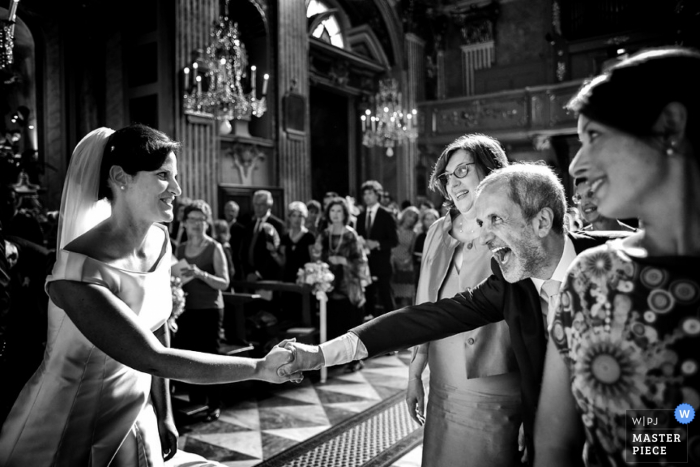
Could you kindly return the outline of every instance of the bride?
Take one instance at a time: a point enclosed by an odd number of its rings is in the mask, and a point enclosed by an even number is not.
[[[182,193],[177,180],[176,150],[180,147],[163,133],[139,124],[116,131],[104,128],[92,131],[75,147],[63,192],[60,216],[57,260],[46,287],[50,298],[47,346],[43,362],[21,392],[0,432],[0,466],[160,466],[177,453],[177,436],[169,400],[168,378],[196,384],[215,384],[254,379],[278,383],[288,380],[277,375],[276,369],[293,358],[290,351],[276,347],[263,359],[220,356],[170,348],[166,321],[171,311],[170,270],[171,252],[167,229],[160,223],[173,221],[173,200]]]

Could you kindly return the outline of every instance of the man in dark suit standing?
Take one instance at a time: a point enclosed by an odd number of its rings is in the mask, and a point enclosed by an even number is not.
[[[235,273],[231,280],[243,280],[244,276],[242,270],[241,248],[245,233],[245,227],[240,222],[236,221],[240,211],[239,205],[235,201],[231,200],[224,205],[224,216],[228,226],[230,235],[229,244],[231,248],[231,254]]]
[[[241,253],[245,277],[247,281],[264,280],[280,280],[282,275],[282,268],[279,250],[281,237],[284,233],[285,229],[283,221],[273,215],[271,211],[273,204],[272,194],[266,190],[259,190],[254,193],[253,198],[254,219],[246,228]]]
[[[366,290],[366,314],[377,316],[395,309],[395,305],[390,282],[392,273],[391,258],[391,249],[398,245],[398,238],[396,221],[389,211],[378,203],[383,190],[382,185],[374,179],[364,182],[361,188],[365,209],[357,218],[357,232],[364,240],[369,252],[368,260],[370,272],[373,278],[373,282]],[[376,307],[377,295],[383,308],[381,314]]]
[[[547,324],[553,317],[554,310],[549,305],[551,297],[558,295],[559,286],[566,276],[566,271],[579,252],[601,244],[613,237],[626,236],[626,232],[568,233],[564,230],[565,197],[563,186],[551,169],[543,165],[515,164],[491,173],[479,185],[475,204],[477,221],[481,227],[480,241],[492,250],[492,275],[477,286],[453,297],[397,310],[353,329],[348,333],[320,346],[297,346],[294,362],[280,368],[278,372],[291,373],[301,369],[335,365],[400,349],[475,329],[487,324],[504,320],[508,323],[512,346],[520,370],[523,423],[523,447],[527,447],[528,461],[532,464],[534,423],[544,365],[548,337]]]

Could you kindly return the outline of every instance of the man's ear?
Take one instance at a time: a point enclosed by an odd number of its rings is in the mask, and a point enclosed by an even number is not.
[[[537,235],[541,238],[546,237],[552,229],[553,224],[553,220],[554,214],[552,209],[548,207],[544,207],[536,214],[532,221],[533,223],[533,227]]]
[[[669,102],[662,110],[653,126],[654,133],[662,135],[664,147],[673,146],[677,146],[683,143],[686,137],[686,129],[688,116],[686,107],[682,104],[678,102]]]
[[[109,174],[109,180],[117,187],[125,187],[130,180],[130,176],[123,170],[121,166],[114,165],[110,167]]]

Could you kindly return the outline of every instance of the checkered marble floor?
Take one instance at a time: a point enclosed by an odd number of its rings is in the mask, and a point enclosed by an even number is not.
[[[329,369],[327,382],[322,384],[316,378],[308,377],[300,384],[287,383],[282,385],[256,384],[248,397],[224,408],[220,419],[214,422],[189,424],[179,438],[179,447],[232,467],[251,467],[295,445],[316,435],[350,417],[405,389],[406,385],[410,352],[405,351],[398,354],[366,360],[363,370],[349,374],[343,373],[342,367]],[[417,447],[391,467],[411,467],[420,465],[421,448]]]

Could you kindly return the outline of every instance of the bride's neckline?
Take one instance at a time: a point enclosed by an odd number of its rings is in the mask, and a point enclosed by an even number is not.
[[[165,227],[159,224],[155,224],[164,234],[164,239],[159,256],[158,257],[151,268],[147,271],[137,271],[120,267],[95,258],[87,254],[67,249],[70,244],[65,247],[62,251],[66,252],[70,254],[74,254],[82,256],[116,270],[132,274],[147,275],[156,272],[164,262],[164,259],[168,250],[169,240],[170,242],[169,236]]]

